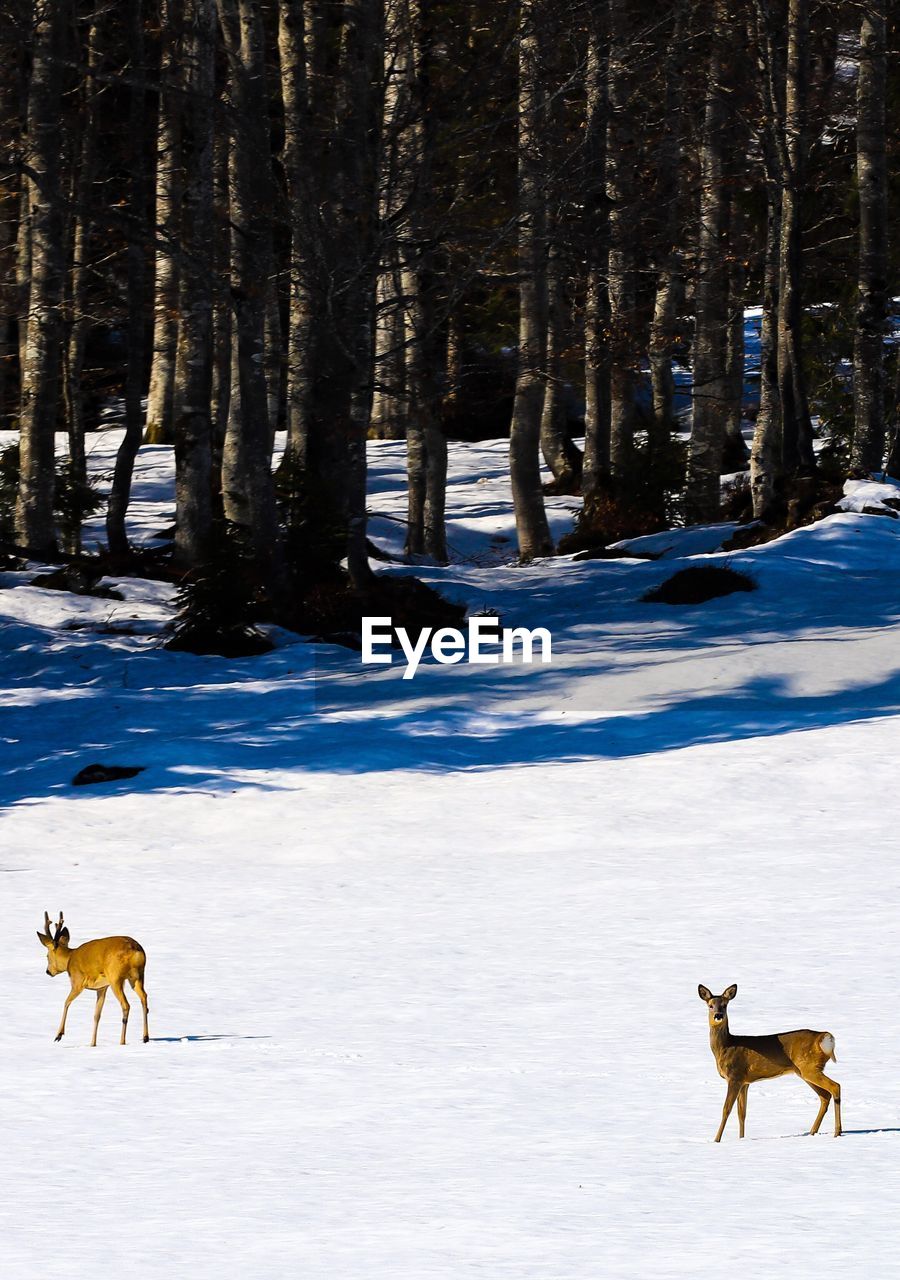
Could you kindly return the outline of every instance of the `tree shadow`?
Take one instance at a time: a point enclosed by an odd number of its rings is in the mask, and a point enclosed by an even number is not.
[[[4,630],[5,649],[16,656],[4,680],[11,693],[0,738],[0,803],[15,805],[46,796],[79,798],[217,787],[293,789],[302,773],[451,772],[573,761],[618,760],[708,743],[766,737],[900,715],[900,665],[886,672],[880,650],[875,668],[883,674],[856,677],[856,639],[898,626],[900,606],[885,589],[886,571],[848,572],[814,565],[816,589],[797,593],[797,565],[782,557],[732,557],[730,562],[757,575],[761,588],[750,597],[729,597],[694,609],[641,605],[640,594],[672,572],[674,563],[642,565],[625,562],[561,563],[554,572],[520,569],[492,573],[492,603],[507,625],[548,626],[554,634],[555,666],[440,666],[430,660],[407,682],[400,667],[363,667],[351,651],[296,641],[259,658],[232,660],[169,653],[138,639],[46,630],[14,621]],[[757,648],[780,644],[786,667],[796,645],[814,642],[817,662],[827,644],[834,685],[827,693],[798,693],[792,674],[758,673]],[[82,765],[96,762],[144,767],[138,777],[95,787],[71,788],[71,779]],[[478,599],[473,578],[464,584],[470,603]],[[431,582],[450,592],[453,575]],[[793,670],[804,669],[800,651]]]

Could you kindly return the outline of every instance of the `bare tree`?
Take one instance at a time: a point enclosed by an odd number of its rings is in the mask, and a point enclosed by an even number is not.
[[[609,305],[606,283],[609,223],[606,194],[607,76],[607,24],[609,5],[607,0],[604,4],[588,6],[586,41],[584,161],[585,222],[584,231],[586,263],[584,330],[585,334],[585,445],[582,474],[582,490],[586,506],[597,496],[609,478],[610,448]]]
[[[127,345],[131,357],[127,367],[125,391],[125,431],[117,453],[108,502],[106,524],[108,547],[113,556],[126,558],[129,551],[126,523],[135,460],[140,447],[144,424],[143,394],[148,271],[146,248],[148,233],[146,212],[148,177],[145,155],[147,116],[143,0],[128,0],[127,11],[128,50],[132,81],[130,90],[129,135],[131,153],[127,258]]]
[[[510,469],[520,558],[525,561],[550,553],[552,545],[541,486],[539,448],[543,393],[546,309],[546,218],[542,166],[546,105],[544,101],[540,37],[547,0],[520,0],[520,20],[518,44],[519,86],[518,148],[519,217],[518,256],[519,325],[518,368],[510,436]]]
[[[634,107],[636,77],[635,36],[639,17],[631,0],[609,0],[609,48],[607,78],[608,118],[606,156],[606,193],[609,209],[608,289],[610,321],[610,469],[613,480],[621,481],[630,469],[634,442],[637,367],[640,359],[636,250],[636,186],[637,144]]]
[[[880,470],[884,458],[885,436],[884,394],[884,343],[888,296],[888,216],[885,135],[886,67],[886,4],[881,0],[863,6],[860,36],[860,54],[857,93],[857,175],[859,199],[859,260],[857,321],[854,346],[854,427],[852,465],[867,471]]]
[[[87,296],[94,214],[94,188],[98,159],[104,79],[99,74],[103,64],[109,28],[109,13],[95,6],[87,33],[87,60],[80,88],[83,98],[81,111],[82,125],[78,162],[73,167],[71,209],[73,229],[67,236],[72,245],[72,259],[67,274],[66,334],[62,353],[64,374],[63,389],[67,420],[69,445],[69,465],[72,480],[80,484],[86,481],[83,369],[87,341],[91,325]],[[73,540],[68,550],[79,550],[80,532],[77,521],[70,533]]]
[[[229,197],[231,231],[231,273],[234,321],[230,414],[222,462],[223,511],[254,556],[263,582],[273,589],[278,561],[278,533],[271,461],[272,444],[265,359],[265,325],[267,301],[273,269],[271,220],[273,193],[270,159],[264,25],[259,0],[217,0],[229,72],[229,124],[230,128]],[[210,150],[210,187],[212,179],[212,154]]]
[[[215,0],[188,0],[184,7],[183,90],[185,108],[181,122],[181,155],[185,176],[183,195],[184,220],[180,240],[183,252],[179,299],[179,322],[174,385],[174,437],[176,472],[176,554],[181,563],[192,567],[204,563],[211,551],[212,515],[211,389],[212,379],[212,334],[213,144],[215,57]]]
[[[149,444],[172,443],[174,436],[174,402],[175,370],[178,330],[180,205],[180,184],[181,180],[179,126],[182,107],[179,82],[181,7],[176,0],[160,0],[160,71],[156,161],[156,246],[155,261],[153,351],[148,397],[146,438]]]
[[[685,506],[687,519],[694,522],[715,519],[720,505],[720,476],[728,401],[727,343],[728,327],[728,272],[722,268],[728,228],[728,199],[724,180],[729,119],[722,86],[722,72],[727,58],[728,0],[715,0],[709,59],[703,129],[700,146],[700,191],[695,298],[696,326],[693,348],[693,419],[689,453]]]
[[[810,473],[816,469],[803,354],[802,322],[803,318],[801,197],[804,189],[806,152],[808,144],[806,123],[807,117],[809,70],[809,17],[808,0],[788,0],[786,73],[784,95],[784,129],[778,145],[781,173],[780,269],[777,345],[779,391],[782,415],[782,443],[784,467],[787,474]]]
[[[65,0],[36,9],[33,43],[33,57],[24,142],[30,239],[30,292],[21,386],[20,429],[20,475],[15,517],[18,542],[39,551],[54,548],[55,433],[58,415],[66,254],[58,136],[66,33],[70,16]]]

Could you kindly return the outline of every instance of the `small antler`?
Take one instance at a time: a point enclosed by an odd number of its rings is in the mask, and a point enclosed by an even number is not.
[[[59,917],[59,921],[55,928],[55,932],[52,931],[50,926],[49,919],[45,914],[45,918],[47,922],[48,932],[52,936],[54,944],[58,943],[64,927],[64,918],[61,910]]]
[[[52,941],[53,931],[50,921],[49,916],[45,909],[44,918],[45,933]]]

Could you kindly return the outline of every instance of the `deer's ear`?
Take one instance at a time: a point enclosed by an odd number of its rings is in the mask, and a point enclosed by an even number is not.
[[[723,993],[722,998],[729,1001],[735,997],[737,993],[737,985],[732,983]]]
[[[51,939],[39,931],[37,931],[37,935],[40,941],[45,947],[49,948],[51,945]]]
[[[698,986],[698,993],[701,999],[707,1002],[713,998],[711,992],[702,984]]]
[[[60,932],[56,940],[58,943],[63,941],[68,942],[70,937],[68,927],[64,927]]]

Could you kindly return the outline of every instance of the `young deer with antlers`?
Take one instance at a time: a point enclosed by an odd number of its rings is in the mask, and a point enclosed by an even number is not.
[[[739,1136],[743,1139],[749,1084],[759,1080],[773,1078],[789,1073],[798,1074],[819,1097],[821,1107],[809,1133],[816,1135],[833,1096],[835,1112],[835,1136],[841,1136],[841,1086],[824,1074],[823,1068],[829,1060],[836,1060],[834,1036],[830,1033],[802,1030],[764,1036],[733,1036],[728,1026],[727,1005],[737,994],[737,985],[732,985],[718,997],[701,984],[697,992],[707,1005],[709,1013],[710,1044],[720,1076],[727,1081],[727,1090],[721,1122],[714,1141],[720,1142],[733,1105],[738,1102]]]
[[[97,995],[91,1046],[96,1046],[99,1021],[107,993],[111,987],[122,1008],[122,1027],[120,1044],[124,1045],[130,1008],[124,989],[126,981],[131,984],[143,1007],[143,1042],[149,1041],[148,1016],[148,1002],[143,983],[146,956],[140,945],[133,938],[120,936],[89,941],[72,950],[69,946],[69,929],[65,927],[62,911],[55,929],[45,911],[45,933],[38,932],[38,936],[48,953],[47,973],[52,977],[67,971],[72,988],[66,999],[56,1041],[63,1039],[69,1006],[84,989],[95,990]]]

